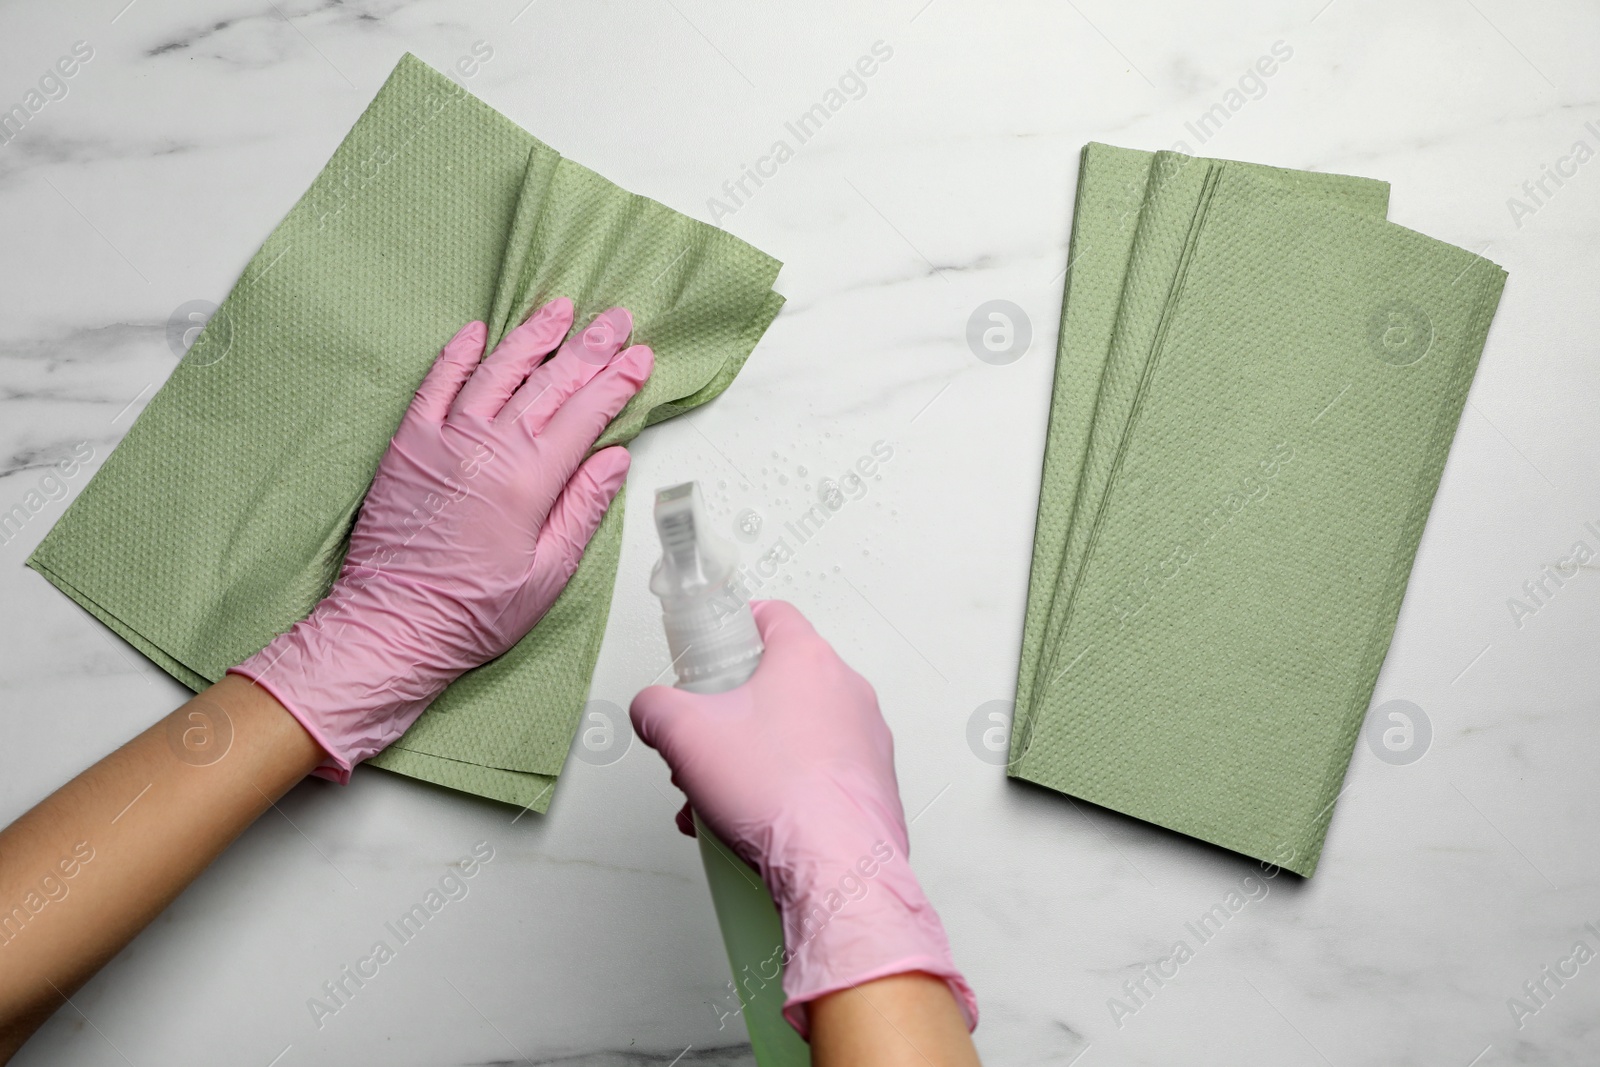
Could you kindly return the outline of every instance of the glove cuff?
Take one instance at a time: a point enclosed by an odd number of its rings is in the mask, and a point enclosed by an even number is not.
[[[324,752],[324,759],[310,774],[343,785],[349,783],[353,766],[349,760],[336,754],[337,748],[313,717],[298,708],[293,700],[271,680],[264,677],[257,662],[259,654],[242,664],[229,669],[224,673],[241,677],[267,692],[294,717]]]
[[[354,765],[378,753],[399,737],[453,679],[405,657],[391,636],[380,635],[362,621],[362,611],[330,610],[331,597],[309,616],[272,640],[264,649],[230,670],[262,687],[284,706],[330,757],[313,774],[346,784]],[[384,619],[389,630],[394,630],[393,619]]]
[[[945,980],[961,1009],[970,1031],[978,1023],[976,998],[954,963],[943,925],[910,867],[902,841],[880,840],[851,866],[843,868],[831,884],[821,883],[781,907],[785,935],[784,1016],[804,1038],[810,1035],[808,1004],[816,998],[896,974],[923,972]]]

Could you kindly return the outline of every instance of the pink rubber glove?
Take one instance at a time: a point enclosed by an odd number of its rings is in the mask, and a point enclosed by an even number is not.
[[[469,323],[448,342],[425,378],[380,463],[352,533],[347,558],[329,594],[310,615],[232,671],[261,685],[292,713],[329,755],[316,774],[347,783],[352,767],[395,741],[455,677],[509,650],[545,614],[569,579],[601,518],[625,479],[630,457],[623,447],[609,447],[585,459],[600,434],[647,379],[653,367],[653,353],[643,345],[621,350],[632,325],[628,311],[614,307],[561,346],[573,320],[573,304],[563,297],[543,306],[482,360],[487,330],[482,322]]]
[[[695,694],[659,685],[645,689],[632,701],[631,716],[639,736],[662,754],[702,822],[761,873],[782,918],[785,942],[785,1016],[804,1037],[809,1035],[807,1004],[818,997],[894,974],[921,971],[945,979],[972,1028],[978,1019],[975,996],[954,964],[942,925],[908,862],[908,838],[893,765],[893,740],[869,683],[844,663],[794,606],[781,601],[756,601],[751,604],[766,649],[751,680],[723,694]],[[686,809],[679,816],[679,827],[692,834]]]

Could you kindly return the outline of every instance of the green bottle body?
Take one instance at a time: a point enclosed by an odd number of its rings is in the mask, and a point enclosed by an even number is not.
[[[759,1067],[810,1067],[809,1046],[781,1015],[784,998],[782,986],[783,934],[779,914],[760,876],[695,817],[695,825],[703,862],[733,976],[733,982]]]

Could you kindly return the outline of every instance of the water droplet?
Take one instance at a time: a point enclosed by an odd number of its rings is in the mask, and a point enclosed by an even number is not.
[[[735,532],[739,539],[748,542],[754,541],[759,534],[763,524],[762,516],[752,508],[745,508],[738,513],[734,521]]]
[[[778,477],[778,481],[780,485],[787,485],[789,481],[788,475],[784,474],[780,474]]]
[[[836,511],[842,508],[845,498],[842,490],[838,482],[830,477],[821,481],[818,490],[818,498],[829,510]]]
[[[806,467],[802,465],[797,467],[797,476],[804,477],[809,473]]]

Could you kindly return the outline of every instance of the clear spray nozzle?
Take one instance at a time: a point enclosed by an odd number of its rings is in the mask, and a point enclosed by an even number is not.
[[[737,549],[710,529],[696,482],[688,482],[657,491],[654,515],[664,554],[652,572],[650,588],[662,601],[664,626],[681,688],[702,692],[717,692],[739,685],[752,674],[764,648],[737,575]]]
[[[693,596],[728,579],[736,568],[736,551],[730,543],[714,534],[708,527],[697,483],[687,482],[658,491],[655,506],[655,519],[663,550],[662,559],[652,574],[651,589],[659,597]]]

